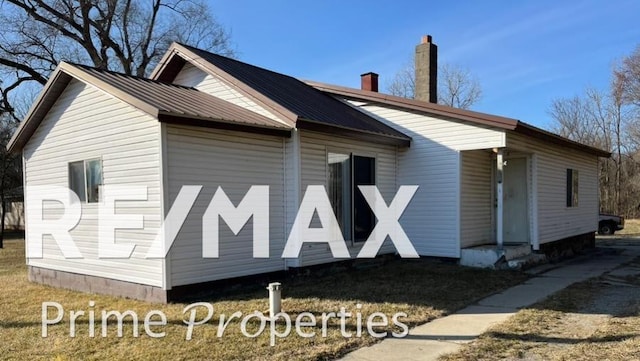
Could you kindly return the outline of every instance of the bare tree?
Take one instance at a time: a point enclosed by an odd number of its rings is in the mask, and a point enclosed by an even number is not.
[[[0,33],[0,81],[0,199],[2,214],[0,222],[0,246],[2,248],[7,192],[21,184],[21,166],[19,157],[7,153],[5,148],[18,122],[26,114],[27,106],[61,60],[91,65],[99,68],[120,71],[131,75],[146,76],[157,63],[173,40],[226,55],[233,55],[229,32],[217,22],[204,0],[152,0],[148,1],[126,0],[2,0],[0,4],[0,22],[2,29]]]
[[[396,73],[391,81],[387,86],[387,91],[389,94],[406,98],[413,99],[415,98],[415,63],[412,58],[411,61],[409,61]]]
[[[463,109],[468,109],[480,100],[482,96],[482,88],[477,78],[467,69],[463,67],[451,64],[442,64],[438,70],[438,103],[441,104]],[[414,98],[415,94],[415,63],[411,61],[405,64],[395,75],[391,82],[387,85],[387,90],[390,94],[407,98]]]
[[[609,92],[605,92],[594,89],[587,89],[583,95],[567,98],[556,99],[552,102],[549,112],[555,123],[552,127],[553,131],[567,138],[612,152],[614,156],[610,159],[601,159],[600,164],[600,196],[601,210],[635,216],[639,194],[636,190],[637,187],[630,182],[637,172],[634,157],[634,140],[627,135],[633,124],[630,110],[622,101],[620,90],[614,83]]]
[[[438,99],[439,103],[462,109],[468,109],[480,99],[482,95],[482,90],[478,79],[466,68],[450,64],[444,64],[439,68]]]
[[[636,202],[627,205],[626,212],[631,213],[635,216],[640,215],[640,90],[640,45],[631,54],[625,57],[613,69],[612,94],[619,119],[618,125],[623,124],[618,130],[618,141],[626,145],[623,149],[618,148],[616,155],[622,166],[617,175],[620,189],[618,196],[622,198],[619,202],[630,203],[625,201],[630,198]]]
[[[620,102],[623,104],[630,104],[640,109],[640,46],[638,46],[632,54],[622,59],[621,63],[616,66],[614,70],[614,87],[620,98]]]
[[[608,95],[596,89],[588,88],[583,95],[576,96],[569,98],[559,98],[553,100],[548,112],[555,122],[552,126],[552,131],[566,137],[584,144],[588,144],[600,148],[610,150],[612,147],[612,140],[611,136],[612,132],[610,121],[609,112]]]
[[[173,40],[229,55],[233,54],[229,32],[218,23],[203,0],[156,0],[150,1],[116,0],[5,0],[0,3],[0,22],[2,29],[0,36],[0,74],[5,81],[0,88],[0,110],[16,117],[11,93],[29,83],[44,84],[49,74],[61,60],[87,64],[100,68],[120,71],[139,76],[147,75]]]

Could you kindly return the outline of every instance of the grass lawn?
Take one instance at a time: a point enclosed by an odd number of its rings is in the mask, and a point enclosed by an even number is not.
[[[640,219],[629,219],[625,220],[625,228],[622,230],[615,233],[616,236],[640,236]]]
[[[5,248],[0,250],[0,359],[92,360],[116,359],[227,360],[266,359],[288,360],[297,359],[313,360],[332,359],[354,349],[374,343],[377,339],[369,336],[365,325],[361,337],[355,337],[356,322],[355,314],[360,311],[364,325],[369,314],[380,311],[389,317],[398,312],[405,312],[408,316],[399,319],[402,323],[413,326],[444,315],[497,291],[523,281],[526,277],[523,273],[473,269],[435,260],[392,260],[381,266],[368,269],[346,269],[326,275],[300,276],[283,280],[283,310],[294,318],[298,313],[309,312],[319,316],[322,312],[338,312],[342,306],[355,315],[348,319],[346,331],[353,331],[353,338],[342,337],[338,319],[330,319],[326,338],[321,335],[319,317],[317,327],[302,327],[303,332],[316,332],[316,337],[302,338],[294,330],[290,336],[276,341],[276,346],[270,346],[269,328],[255,339],[242,336],[239,318],[231,320],[221,339],[217,337],[219,314],[230,315],[237,311],[247,314],[268,309],[267,292],[263,285],[239,288],[217,297],[202,300],[213,304],[215,313],[211,321],[194,328],[192,340],[185,340],[187,328],[183,321],[189,317],[182,311],[189,303],[161,305],[127,299],[64,290],[31,283],[27,279],[24,258],[24,242],[20,239],[5,241]],[[107,338],[101,336],[101,310],[134,311],[139,317],[140,337],[133,337],[133,320],[129,317],[125,318],[124,336],[120,338],[116,335],[117,325],[114,317],[109,319]],[[64,308],[65,314],[62,323],[48,327],[48,337],[43,339],[41,322],[42,302],[59,302]],[[166,332],[164,338],[151,338],[145,333],[142,321],[147,313],[155,308],[167,315],[167,326],[151,326],[152,332]],[[69,337],[70,310],[86,312],[76,322],[76,337]],[[95,313],[95,338],[89,335],[89,313],[92,309]],[[258,330],[259,322],[255,317],[248,323],[247,330]],[[402,330],[388,326],[374,329],[380,331]],[[49,318],[56,317],[55,309],[51,309]],[[283,332],[285,325],[279,324],[277,329]],[[203,309],[198,314],[198,319],[206,313]],[[90,301],[96,302],[94,307],[89,306]],[[361,310],[356,308],[356,304],[362,304]]]
[[[614,273],[573,285],[530,308],[522,310],[502,324],[496,326],[473,342],[467,345],[459,352],[441,357],[442,361],[519,359],[526,360],[583,360],[587,361],[616,360],[640,360],[640,276],[640,258],[621,268],[625,271],[614,277]]]

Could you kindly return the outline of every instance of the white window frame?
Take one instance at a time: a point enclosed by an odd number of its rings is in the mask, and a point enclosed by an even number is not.
[[[100,165],[101,177],[101,183],[98,185],[102,186],[104,182],[104,174],[103,159],[100,157],[91,158],[71,161],[67,163],[68,185],[69,189],[75,192],[71,187],[71,164],[76,163],[83,162],[83,181],[84,201],[80,202],[86,204],[91,204],[98,203],[102,202],[102,198],[99,193],[97,202],[89,202],[87,182],[87,176],[86,178],[87,168],[87,163],[93,161],[99,161]]]
[[[365,243],[362,241],[355,241],[355,224],[354,220],[355,216],[355,192],[358,191],[354,183],[354,174],[353,170],[354,166],[353,156],[365,157],[374,159],[374,184],[378,187],[378,180],[379,164],[378,153],[362,151],[350,151],[344,148],[334,147],[326,147],[325,152],[325,187],[328,193],[329,187],[329,174],[328,167],[329,153],[342,154],[349,155],[350,159],[350,182],[351,186],[350,215],[351,220],[350,225],[350,239],[346,239],[344,240],[350,242],[352,246]]]

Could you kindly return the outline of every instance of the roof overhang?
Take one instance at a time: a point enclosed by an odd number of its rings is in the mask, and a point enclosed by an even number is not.
[[[371,101],[395,106],[407,110],[414,111],[467,121],[478,124],[505,129],[514,130],[519,120],[498,116],[450,107],[442,105],[380,93],[322,83],[311,81],[304,81],[308,84],[320,90],[331,94],[343,96],[349,98]]]
[[[297,128],[326,133],[334,134],[340,136],[381,144],[405,147],[410,147],[411,142],[411,138],[401,137],[394,137],[387,135],[381,135],[377,133],[367,132],[360,130],[354,130],[349,128],[332,125],[329,125],[311,120],[300,118],[297,123]]]
[[[158,120],[163,123],[178,125],[183,125],[214,129],[237,131],[242,132],[276,136],[289,138],[291,135],[291,129],[282,128],[264,127],[259,126],[242,124],[220,120],[213,121],[208,118],[189,117],[189,118],[182,117],[171,114],[166,114],[161,112],[158,116]]]
[[[386,94],[316,82],[310,81],[304,81],[309,85],[327,93],[351,99],[378,103],[400,108],[404,110],[443,117],[449,119],[471,123],[477,125],[490,127],[518,133],[534,138],[591,154],[600,157],[610,158],[611,153],[603,150],[570,140],[516,119],[498,116],[490,114],[455,108],[438,104],[430,103]]]
[[[520,134],[555,144],[564,147],[588,153],[600,157],[607,158],[611,157],[611,153],[603,150],[580,143],[558,135],[523,122],[519,122],[515,129],[513,131]]]
[[[25,117],[14,133],[7,146],[8,152],[16,152],[21,150],[40,124],[41,121],[51,108],[62,92],[66,87],[73,77],[66,72],[60,64],[53,72],[37,97],[31,106]]]
[[[225,104],[232,112],[236,111],[239,117],[254,120],[254,122],[246,122],[237,124],[229,119],[218,117],[214,114],[205,117],[197,114],[177,113],[164,110],[162,106],[151,102],[144,96],[136,96],[135,91],[124,86],[119,87],[100,78],[82,67],[62,62],[54,71],[15,132],[7,146],[10,152],[21,151],[49,111],[72,79],[78,80],[96,87],[107,93],[163,122],[178,124],[188,124],[214,128],[235,129],[266,134],[276,134],[282,136],[289,136],[292,128],[284,124],[277,122],[233,104]],[[212,102],[227,102],[208,96],[212,99],[206,100]],[[204,96],[195,89],[187,89],[187,91],[197,92],[196,96]]]

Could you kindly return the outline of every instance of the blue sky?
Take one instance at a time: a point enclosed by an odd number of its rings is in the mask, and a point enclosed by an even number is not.
[[[474,106],[475,110],[516,118],[545,128],[551,123],[547,111],[552,99],[577,95],[587,86],[602,88],[608,87],[611,68],[616,60],[630,53],[640,42],[640,1],[441,1],[378,1],[346,0],[298,1],[270,0],[210,0],[211,7],[219,21],[230,29],[240,60],[301,78],[359,88],[360,73],[371,71],[379,73],[382,90],[399,69],[411,59],[415,47],[423,34],[431,34],[439,48],[439,61],[457,64],[468,68],[478,77],[483,88],[484,98]]]

